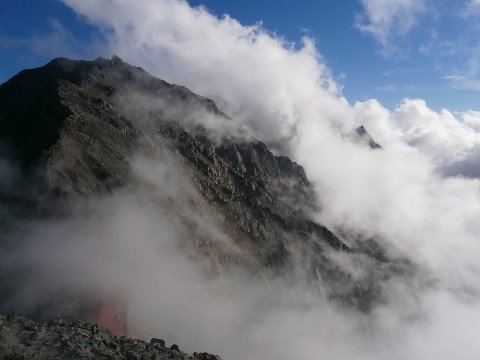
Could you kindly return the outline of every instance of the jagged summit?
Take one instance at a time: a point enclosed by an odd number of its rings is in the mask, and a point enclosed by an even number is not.
[[[360,141],[367,143],[370,148],[373,149],[382,149],[382,146],[377,143],[368,132],[365,127],[362,125],[355,129],[355,134],[357,139]]]
[[[167,93],[171,97],[200,106],[207,107],[209,111],[221,114],[214,102],[193,93],[184,87],[170,84],[162,80],[154,78],[141,68],[132,66],[124,62],[117,56],[113,56],[111,60],[99,58],[93,61],[73,60],[65,58],[56,58],[41,68],[24,70],[5,83],[0,86],[0,141],[8,145],[17,157],[27,165],[39,158],[58,140],[58,131],[70,114],[69,107],[65,105],[62,93],[69,86],[80,86],[89,82],[98,86],[85,92],[91,92],[90,96],[100,100],[103,96],[112,97],[126,86],[130,86],[134,91],[136,86],[142,88],[137,90],[151,93],[160,92]]]

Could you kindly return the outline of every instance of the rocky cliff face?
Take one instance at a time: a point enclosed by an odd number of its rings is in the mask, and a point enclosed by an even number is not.
[[[255,139],[217,108],[214,102],[195,94],[183,87],[172,85],[151,76],[142,69],[128,65],[117,57],[110,60],[100,59],[91,62],[56,59],[41,68],[23,71],[0,87],[0,138],[4,151],[14,158],[22,178],[36,179],[27,183],[19,181],[0,193],[3,203],[10,205],[9,216],[47,217],[64,209],[57,204],[70,198],[101,196],[139,181],[131,167],[132,158],[139,155],[168,157],[173,160],[182,174],[191,180],[199,197],[191,199],[193,206],[199,206],[215,218],[222,229],[235,243],[240,253],[231,254],[205,236],[180,210],[178,215],[190,228],[189,241],[195,243],[199,253],[210,258],[216,272],[222,271],[232,264],[241,265],[268,278],[290,274],[300,263],[302,270],[313,283],[321,282],[325,296],[365,311],[382,298],[379,280],[403,272],[405,263],[391,259],[375,241],[356,242],[343,240],[323,225],[316,222],[312,214],[319,205],[303,168],[286,157],[274,155],[264,143]],[[362,268],[363,276],[355,276],[335,259],[342,256]],[[355,130],[360,138],[368,137],[367,142],[372,149],[379,147],[363,129]],[[26,188],[33,187],[32,182],[41,201],[32,201]],[[174,210],[177,199],[171,198],[168,203]],[[9,217],[4,217],[4,226],[8,226]]]

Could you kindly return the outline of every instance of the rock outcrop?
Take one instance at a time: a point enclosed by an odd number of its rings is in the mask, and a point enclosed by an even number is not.
[[[62,320],[57,320],[46,323],[37,323],[19,316],[0,316],[0,358],[13,360],[28,359],[36,359],[40,360],[55,359],[77,360],[84,359],[120,359],[130,360],[143,359],[162,360],[166,359],[183,360],[221,360],[219,356],[203,353],[194,353],[189,355],[181,351],[177,344],[173,344],[167,347],[163,339],[152,338],[150,342],[117,336],[108,331],[93,324],[89,324],[78,321],[69,323]]]
[[[382,149],[382,146],[377,143],[368,132],[365,127],[362,125],[358,127],[355,130],[354,138],[358,141],[365,143],[372,149]]]

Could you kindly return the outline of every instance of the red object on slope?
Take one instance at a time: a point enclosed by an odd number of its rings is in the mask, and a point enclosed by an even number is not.
[[[100,307],[97,323],[100,326],[111,331],[114,334],[120,336],[126,336],[126,314],[125,307],[122,301],[112,295],[105,298],[102,303]]]

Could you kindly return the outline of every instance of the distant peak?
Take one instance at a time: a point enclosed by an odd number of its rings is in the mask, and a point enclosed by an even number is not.
[[[125,62],[119,57],[120,56],[114,55],[112,56],[110,61],[113,63],[121,63]]]
[[[65,57],[58,57],[56,58],[55,58],[48,63],[47,62],[47,66],[62,64],[69,62],[70,62],[74,61],[70,59]]]
[[[362,125],[355,129],[355,132],[357,139],[364,141],[368,144],[371,149],[382,149],[382,146],[377,143],[368,132],[365,127]]]
[[[366,128],[362,125],[360,126],[355,129],[356,132],[359,136],[363,136],[369,133],[367,132]]]

